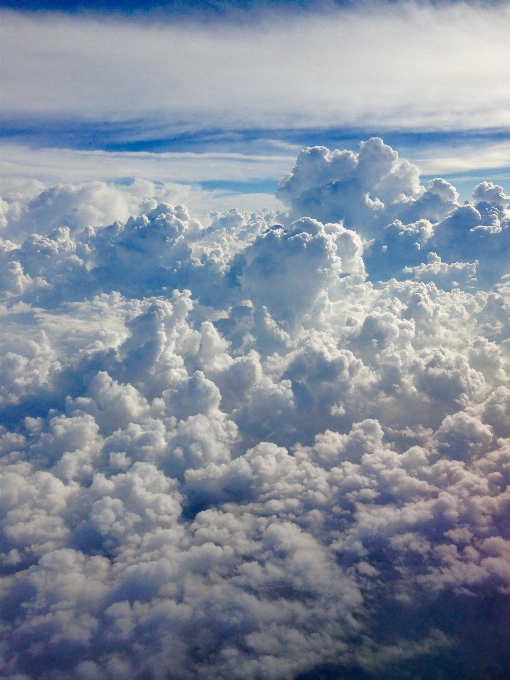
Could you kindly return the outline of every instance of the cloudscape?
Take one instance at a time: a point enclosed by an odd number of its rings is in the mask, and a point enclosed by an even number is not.
[[[4,87],[0,221],[0,411],[1,610],[0,675],[1,680],[507,680],[510,668],[510,93],[508,85],[510,11],[507,3],[124,3],[3,3]]]

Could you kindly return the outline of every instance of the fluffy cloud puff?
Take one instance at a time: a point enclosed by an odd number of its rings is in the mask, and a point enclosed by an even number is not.
[[[510,294],[505,256],[510,201],[501,188],[485,182],[474,188],[473,202],[460,207],[455,189],[439,178],[420,188],[417,171],[377,138],[362,144],[359,154],[306,148],[278,192],[290,207],[289,215],[226,213],[204,228],[182,206],[150,205],[139,215],[109,225],[106,217],[58,225],[47,211],[49,196],[76,203],[78,215],[92,215],[97,188],[45,188],[39,196],[17,196],[17,211],[8,212],[2,247],[2,343],[0,407],[2,622],[2,674],[11,680],[280,679],[323,677],[391,678],[404,677],[503,678],[509,661],[506,645],[510,583],[510,384]]]

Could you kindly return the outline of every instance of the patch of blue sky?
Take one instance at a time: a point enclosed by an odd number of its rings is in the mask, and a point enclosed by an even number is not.
[[[173,15],[186,15],[203,13],[222,16],[237,10],[245,11],[260,8],[286,8],[290,7],[296,10],[316,7],[321,5],[328,6],[339,6],[356,4],[353,0],[330,0],[326,3],[322,0],[1,0],[0,5],[12,9],[26,11],[53,11],[73,13],[84,11],[99,11],[107,13],[122,13],[126,14],[151,12],[155,10]]]
[[[224,196],[234,196],[244,194],[275,194],[278,187],[279,181],[272,179],[265,179],[259,180],[255,179],[250,181],[210,180],[194,183],[194,186],[206,191],[215,192]],[[118,177],[111,183],[118,186],[131,186],[136,182],[136,178],[132,177]],[[152,180],[153,183],[156,188],[164,188],[164,183]]]
[[[206,15],[210,18],[218,17],[222,21],[227,17],[237,18],[241,13],[278,9],[296,12],[321,9],[327,10],[339,7],[352,7],[357,5],[380,4],[398,4],[403,0],[387,0],[383,3],[379,0],[0,0],[0,6],[19,11],[45,11],[67,13],[95,12],[115,14],[135,15],[155,13],[160,17],[163,13],[172,16],[182,15],[186,17]],[[458,4],[460,0],[429,0],[428,4],[435,6],[450,4]],[[508,0],[479,0],[478,5],[494,5],[503,4]]]
[[[167,123],[145,118],[141,119],[110,121],[91,121],[74,118],[60,118],[44,116],[5,116],[1,117],[0,138],[7,141],[26,144],[36,147],[69,148],[84,150],[174,152],[192,151],[199,152],[221,151],[226,152],[244,151],[256,145],[258,151],[281,153],[281,145],[300,147],[322,145],[332,148],[358,149],[360,140],[381,135],[387,143],[398,149],[417,149],[435,146],[447,146],[451,148],[461,148],[467,145],[486,145],[510,140],[510,130],[505,128],[465,130],[403,130],[398,128],[328,127],[262,128],[218,128],[186,129],[186,121]]]
[[[262,180],[257,180],[241,182],[235,181],[223,181],[213,180],[200,182],[199,184],[202,189],[209,191],[220,191],[225,195],[250,194],[260,193],[261,194],[274,194],[278,187],[279,182],[271,179],[264,179]]]

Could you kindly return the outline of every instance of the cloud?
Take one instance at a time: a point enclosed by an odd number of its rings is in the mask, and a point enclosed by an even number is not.
[[[1,170],[3,175],[0,181],[4,198],[22,193],[39,195],[42,188],[60,184],[85,185],[81,189],[75,185],[67,201],[81,191],[95,193],[97,200],[109,198],[108,204],[91,202],[86,209],[96,211],[99,217],[106,209],[109,219],[127,220],[131,213],[137,212],[144,200],[168,201],[173,204],[185,203],[206,222],[210,220],[209,213],[239,208],[246,211],[260,210],[268,207],[275,210],[281,207],[274,195],[265,193],[258,187],[261,180],[268,180],[276,186],[280,178],[292,164],[293,156],[245,154],[211,153],[81,151],[73,149],[34,148],[5,144],[2,148]],[[212,180],[225,188],[203,189]],[[125,200],[136,202],[127,206]],[[109,186],[101,186],[101,181]],[[64,204],[60,198],[62,209]]]
[[[41,181],[50,183],[63,182],[79,183],[101,179],[106,181],[144,178],[159,185],[163,182],[170,184],[165,191],[190,191],[189,187],[175,186],[171,184],[187,182],[192,185],[211,180],[240,181],[251,181],[270,178],[278,181],[294,159],[293,155],[222,153],[169,152],[155,153],[144,151],[92,151],[52,148],[31,149],[27,147],[13,144],[4,144],[2,166],[5,176],[2,180],[8,191],[17,178],[33,178],[36,172]]]
[[[342,220],[346,227],[356,229],[370,237],[377,226],[388,221],[387,203],[395,205],[397,212],[406,211],[409,202],[421,198],[423,190],[418,181],[418,169],[406,161],[399,163],[397,154],[379,138],[373,138],[360,144],[360,153],[330,151],[324,147],[313,147],[305,149],[299,154],[295,168],[278,186],[277,196],[292,209],[291,215],[313,215],[327,223]],[[438,190],[437,195],[440,200],[443,192]],[[446,196],[446,201],[452,201],[452,197]]]
[[[13,187],[3,197],[0,392],[0,564],[2,571],[2,674],[10,680],[119,680],[168,677],[228,680],[358,676],[373,680],[411,676],[474,677],[482,671],[496,680],[507,663],[506,611],[510,589],[510,537],[506,520],[510,503],[510,339],[507,241],[510,197],[490,181],[475,185],[471,202],[460,204],[455,187],[439,177],[421,186],[418,170],[378,138],[363,142],[358,153],[307,147],[279,188],[290,212],[228,210],[202,225],[183,205],[166,202],[165,190],[143,182],[120,188],[101,182]]]
[[[443,144],[431,144],[429,148],[422,148],[418,150],[407,150],[407,154],[412,153],[415,158],[414,162],[418,164],[423,174],[431,175],[436,174],[458,174],[459,180],[462,176],[461,173],[468,173],[467,177],[469,180],[469,172],[479,168],[485,175],[488,169],[503,168],[507,170],[508,166],[509,142],[505,141],[482,143],[467,142],[452,148],[446,140]]]
[[[365,6],[332,9],[306,13],[264,12],[256,22],[214,22],[210,27],[199,21],[102,20],[91,17],[3,12],[4,67],[4,112],[12,117],[32,114],[103,121],[136,120],[164,121],[186,129],[209,128],[274,128],[296,126],[364,125],[374,127],[428,128],[497,128],[508,124],[508,45],[508,5],[468,5],[370,4]]]
[[[126,195],[123,187],[130,186],[127,193],[131,201],[138,190],[143,198],[153,198],[173,204],[183,203],[205,222],[209,222],[209,211],[224,212],[236,208],[245,211],[266,209],[281,210],[281,203],[268,193],[268,184],[277,187],[279,182],[294,166],[296,146],[283,143],[267,148],[266,131],[261,131],[262,137],[254,140],[244,154],[207,152],[208,135],[193,135],[197,152],[173,152],[82,150],[72,148],[30,147],[7,142],[2,143],[0,185],[4,199],[13,193],[26,192],[38,195],[42,188],[62,184],[82,184],[104,182],[115,190],[111,205],[118,205],[119,198]],[[435,177],[447,176],[456,186],[463,199],[470,200],[474,184],[490,179],[496,184],[508,185],[508,150],[505,141],[495,144],[484,138],[475,145],[462,139],[445,155],[446,143],[438,148],[433,135],[427,144],[407,144],[404,155],[420,168],[420,173]],[[302,132],[304,143],[316,143],[327,131]],[[125,221],[130,213],[122,207],[113,217]],[[136,213],[139,204],[130,210]],[[133,191],[133,184],[139,189]]]

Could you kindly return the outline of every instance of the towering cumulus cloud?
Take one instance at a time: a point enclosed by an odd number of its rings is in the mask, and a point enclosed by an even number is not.
[[[510,197],[487,181],[475,187],[472,200],[460,205],[455,187],[438,178],[421,187],[417,169],[378,139],[369,139],[357,153],[306,148],[277,191],[289,212],[225,213],[204,228],[183,206],[160,204],[137,184],[133,194],[100,184],[49,187],[9,194],[2,202],[0,415],[2,543],[2,677],[9,680],[276,680],[323,678],[502,679],[509,669],[510,599]]]

